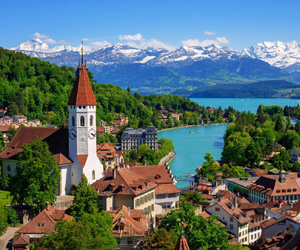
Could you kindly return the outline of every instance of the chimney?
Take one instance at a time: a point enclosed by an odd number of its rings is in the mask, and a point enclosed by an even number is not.
[[[49,211],[49,202],[47,200],[46,205],[46,210]]]
[[[113,179],[117,178],[116,177],[116,173],[117,169],[115,169],[117,168],[113,169]]]
[[[237,199],[236,196],[233,201],[233,204],[236,209],[238,206]]]
[[[146,160],[144,160],[144,166],[148,165],[147,164]]]
[[[131,167],[127,164],[126,166],[128,170],[130,168]]]

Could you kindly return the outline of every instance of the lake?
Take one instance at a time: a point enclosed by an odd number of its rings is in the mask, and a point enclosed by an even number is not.
[[[177,176],[191,174],[195,174],[195,169],[203,164],[205,153],[209,152],[214,156],[215,160],[220,160],[224,142],[223,137],[228,125],[215,125],[211,126],[183,128],[158,132],[158,138],[164,137],[172,139],[175,147],[176,157],[169,165],[172,171],[173,175]],[[251,112],[256,113],[257,107],[261,104],[266,106],[271,105],[278,105],[284,107],[285,105],[294,106],[300,104],[300,100],[294,99],[246,99],[236,98],[232,99],[226,98],[193,98],[192,100],[198,103],[199,105],[207,107],[208,106],[216,108],[220,106],[224,109],[230,106],[240,111],[246,111],[250,110]],[[190,185],[188,180],[179,181],[176,185],[180,190]]]
[[[194,101],[200,105],[203,106],[207,107],[208,106],[216,108],[218,108],[220,105],[222,109],[228,108],[228,106],[230,106],[237,110],[242,111],[249,111],[253,113],[256,113],[257,109],[260,104],[262,104],[266,106],[276,105],[281,106],[283,107],[287,105],[290,106],[295,106],[299,104],[300,106],[300,100],[298,99],[275,99],[269,98],[271,99],[263,98],[209,98],[191,98],[192,101]]]

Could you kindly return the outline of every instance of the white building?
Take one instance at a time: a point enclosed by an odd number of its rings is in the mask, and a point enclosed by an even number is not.
[[[14,175],[16,167],[18,153],[22,152],[22,146],[31,142],[39,136],[44,141],[48,143],[50,151],[54,154],[61,172],[61,179],[58,190],[58,195],[70,194],[72,186],[78,185],[81,179],[81,175],[85,174],[90,184],[103,177],[103,167],[97,156],[96,147],[96,102],[85,66],[83,64],[77,68],[77,78],[74,84],[68,104],[69,108],[69,129],[44,128],[36,127],[21,127],[7,147],[0,153],[0,158],[2,162],[3,175]]]

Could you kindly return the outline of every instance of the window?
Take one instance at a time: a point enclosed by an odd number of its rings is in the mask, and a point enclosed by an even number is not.
[[[133,244],[132,241],[132,240],[133,239],[129,238],[128,237],[127,244],[131,244],[129,245]]]
[[[82,115],[80,118],[80,125],[82,126],[86,125],[84,124],[85,122],[84,121],[84,117]]]
[[[40,227],[40,223],[38,223],[38,227]]]
[[[75,118],[76,117],[72,116],[72,126],[75,126]]]
[[[79,106],[79,109],[81,109],[81,106]]]
[[[90,119],[90,126],[93,126],[93,116],[91,114]]]
[[[9,171],[11,171],[11,166],[9,164],[7,167],[8,172]]]
[[[233,229],[233,224],[230,224],[230,229]]]
[[[154,204],[151,205],[151,210],[154,211]]]
[[[120,230],[123,231],[124,229],[124,225],[122,224],[120,224]]]
[[[96,179],[95,178],[95,170],[93,170],[92,173],[92,180]]]
[[[233,222],[233,217],[230,217],[230,222]]]
[[[217,207],[216,206],[215,211],[220,211],[220,209],[221,208]]]

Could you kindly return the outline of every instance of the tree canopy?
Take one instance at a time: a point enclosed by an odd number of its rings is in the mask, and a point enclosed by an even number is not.
[[[15,176],[12,176],[9,187],[13,198],[13,203],[29,205],[32,207],[36,206],[40,210],[44,209],[46,205],[46,202],[54,202],[56,197],[57,189],[60,178],[60,170],[57,165],[56,159],[49,150],[48,144],[40,138],[38,138],[29,144],[23,146],[23,151],[18,156],[18,161]]]
[[[179,210],[173,210],[164,217],[160,225],[160,228],[164,228],[168,231],[176,234],[178,240],[183,225],[183,227],[185,236],[189,245],[190,249],[197,249],[201,250],[206,249],[230,249],[230,245],[228,242],[228,237],[226,229],[218,223],[216,223],[217,217],[212,215],[207,220],[200,215],[195,215],[195,208],[188,202],[183,201],[181,204]]]
[[[78,219],[82,217],[85,213],[91,214],[95,214],[98,212],[97,201],[97,192],[88,184],[88,180],[84,174],[81,177],[81,181],[79,184],[71,194],[75,196],[74,201],[71,207],[69,208],[71,212],[71,215]]]

